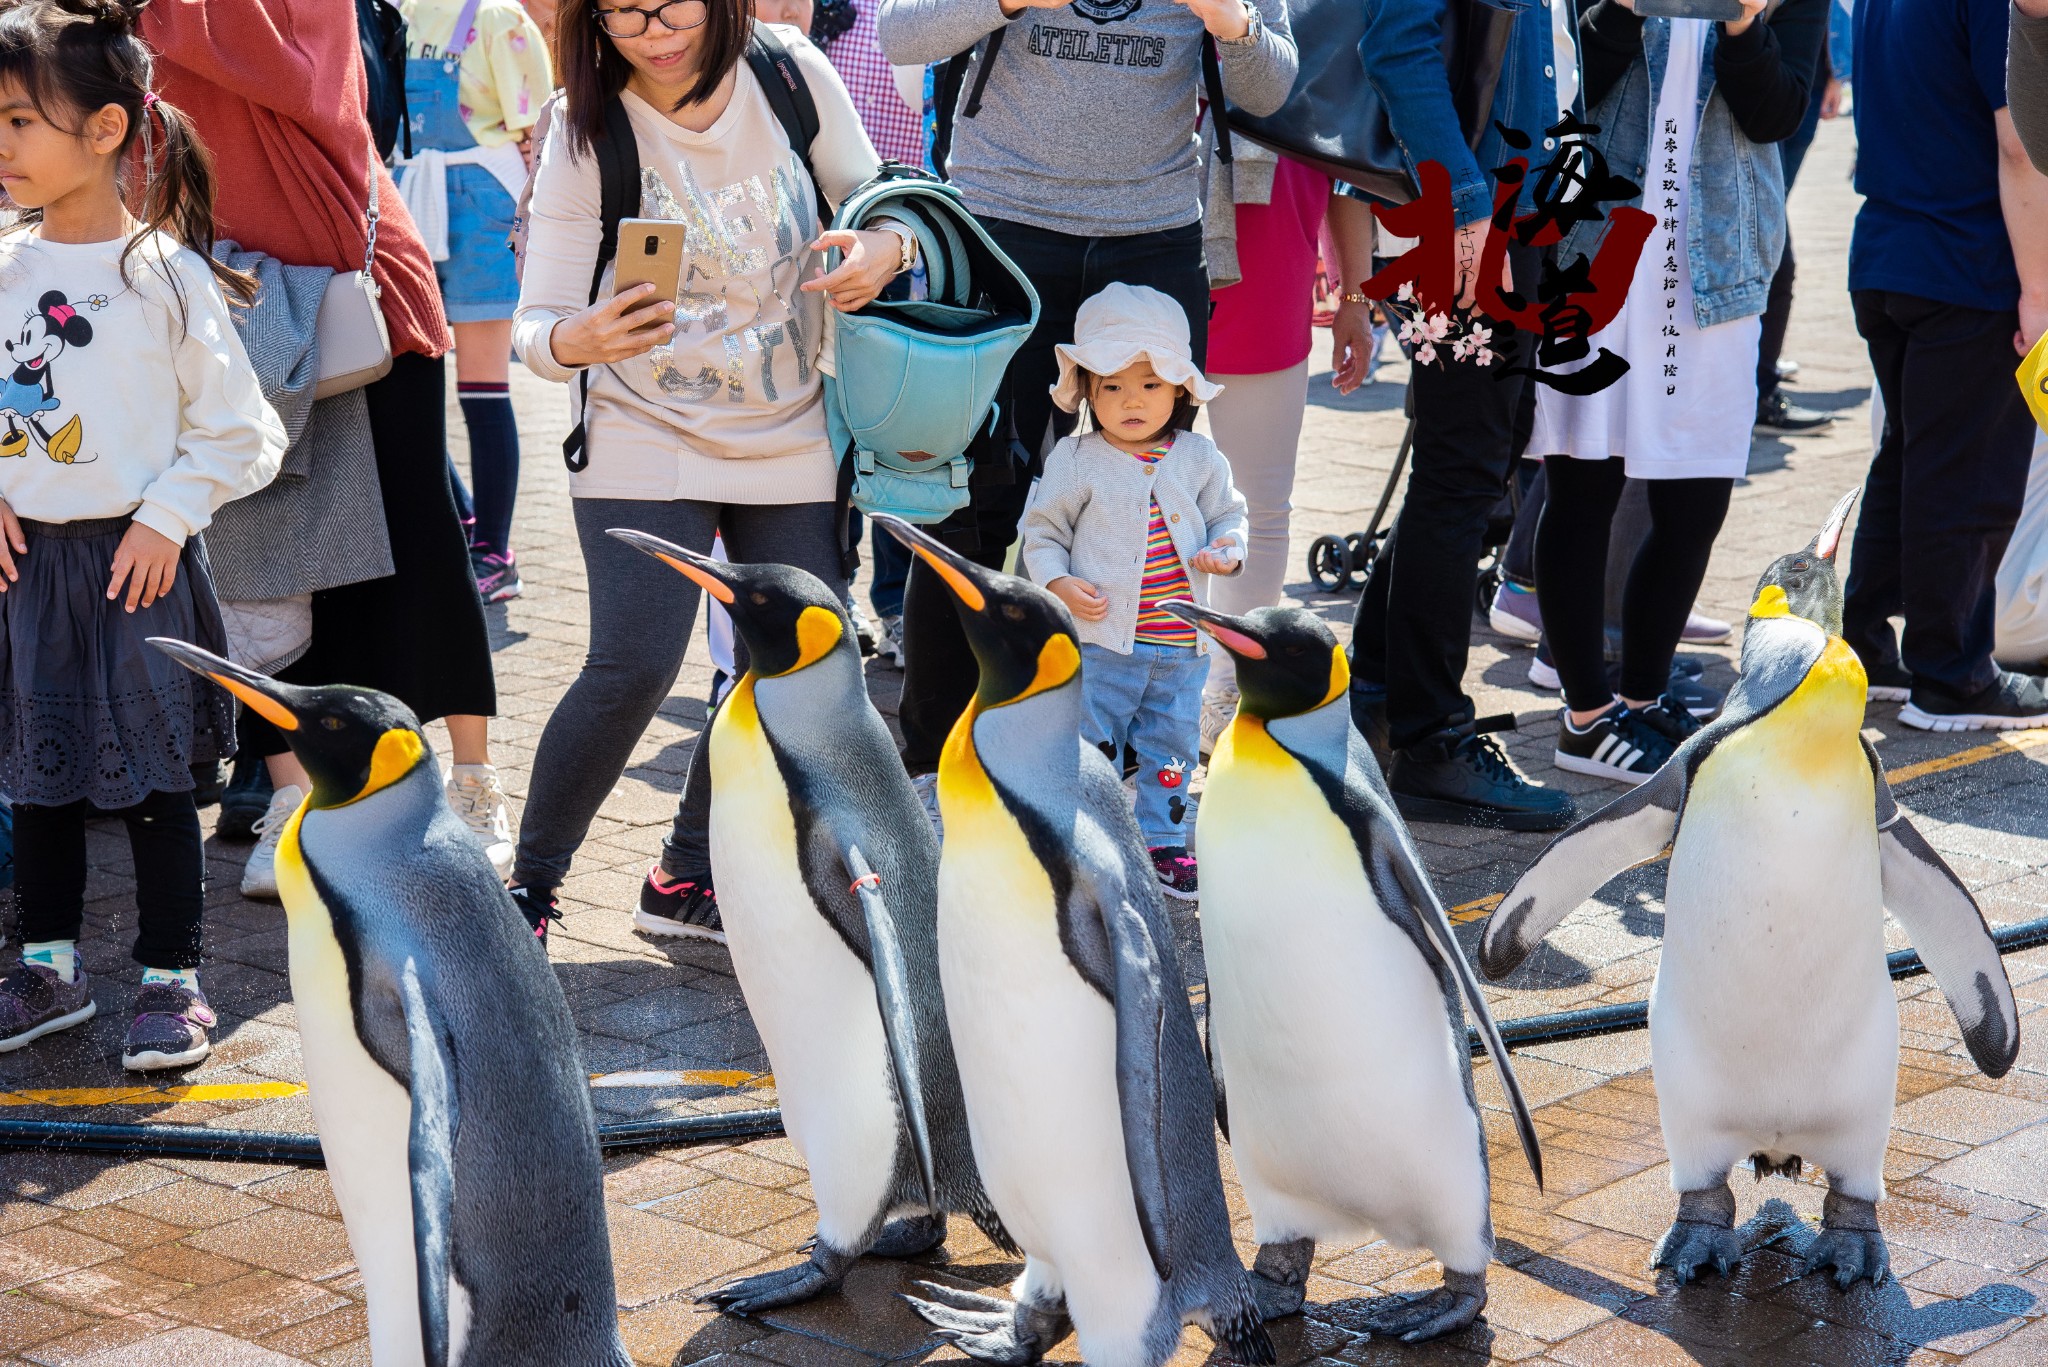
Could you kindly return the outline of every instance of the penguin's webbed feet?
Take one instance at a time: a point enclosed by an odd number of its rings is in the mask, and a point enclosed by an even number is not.
[[[1396,1337],[1407,1343],[1420,1343],[1458,1331],[1476,1322],[1487,1301],[1485,1273],[1461,1273],[1446,1269],[1442,1286],[1430,1293],[1366,1317],[1363,1323],[1373,1338]]]
[[[931,1299],[902,1296],[913,1311],[935,1327],[939,1336],[972,1358],[1006,1367],[1026,1367],[1037,1362],[1066,1335],[1070,1325],[1063,1307],[1042,1307],[969,1292],[928,1281],[912,1283]]]
[[[1299,1313],[1305,1305],[1306,1286],[1315,1247],[1313,1239],[1302,1239],[1288,1242],[1261,1244],[1248,1281],[1262,1321],[1269,1321]]]
[[[1651,1261],[1651,1268],[1669,1267],[1679,1285],[1684,1285],[1711,1268],[1725,1278],[1731,1274],[1744,1256],[1743,1242],[1733,1228],[1736,1202],[1725,1178],[1715,1186],[1681,1193],[1677,1218],[1658,1243]]]
[[[890,1220],[881,1230],[868,1252],[875,1256],[894,1259],[912,1258],[931,1251],[944,1243],[947,1236],[947,1222],[944,1214],[935,1212]]]
[[[735,1280],[699,1297],[699,1302],[744,1317],[766,1310],[801,1303],[838,1288],[857,1258],[814,1242],[810,1260],[794,1266]]]
[[[1858,1280],[1868,1279],[1874,1287],[1883,1285],[1889,1278],[1889,1248],[1877,1224],[1875,1203],[1830,1190],[1825,1200],[1822,1231],[1806,1251],[1804,1276],[1830,1268],[1837,1288],[1846,1291]]]

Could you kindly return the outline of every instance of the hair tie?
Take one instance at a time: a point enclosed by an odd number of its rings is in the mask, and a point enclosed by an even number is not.
[[[145,110],[152,108],[159,102],[159,97],[153,90],[145,93],[142,103]]]

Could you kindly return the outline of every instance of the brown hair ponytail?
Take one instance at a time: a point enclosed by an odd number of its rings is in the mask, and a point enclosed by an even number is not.
[[[43,117],[59,128],[82,132],[84,118],[112,104],[125,111],[128,128],[118,152],[123,196],[144,226],[128,241],[121,258],[125,279],[128,258],[151,232],[161,232],[202,256],[224,291],[243,305],[254,299],[255,278],[213,260],[213,161],[184,112],[153,94],[154,55],[135,31],[146,0],[20,0],[0,10],[0,80],[14,83]],[[23,218],[33,222],[40,214],[30,209]]]

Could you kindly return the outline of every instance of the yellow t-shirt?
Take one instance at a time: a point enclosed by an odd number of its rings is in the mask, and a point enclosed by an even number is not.
[[[517,141],[534,125],[554,84],[551,60],[543,33],[517,0],[481,0],[476,11],[472,39],[462,53],[457,97],[465,123],[479,146],[495,146]],[[408,58],[439,60],[454,40],[453,30],[464,6],[464,0],[401,0],[400,7],[408,26]]]

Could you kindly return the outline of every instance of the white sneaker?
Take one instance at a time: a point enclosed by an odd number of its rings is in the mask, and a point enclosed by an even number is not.
[[[1200,719],[1200,750],[1205,758],[1212,753],[1216,742],[1233,721],[1239,704],[1239,694],[1233,689],[1213,694],[1205,694]]]
[[[470,830],[501,880],[510,876],[515,849],[510,830],[509,809],[494,766],[486,764],[458,765],[451,766],[445,780],[444,789],[448,805]]]
[[[1527,675],[1529,683],[1536,688],[1546,691],[1555,691],[1561,688],[1561,679],[1554,665],[1537,656],[1532,658]]]
[[[245,898],[276,902],[280,897],[276,871],[276,855],[284,826],[307,795],[297,785],[287,785],[274,791],[266,811],[252,826],[258,838],[246,863],[240,886],[241,893]]]
[[[937,775],[935,772],[914,776],[913,786],[923,806],[934,831],[943,843],[944,831],[937,793]]]
[[[881,632],[876,653],[886,665],[897,670],[903,670],[905,661],[902,619],[900,615],[882,615],[879,623]]]

